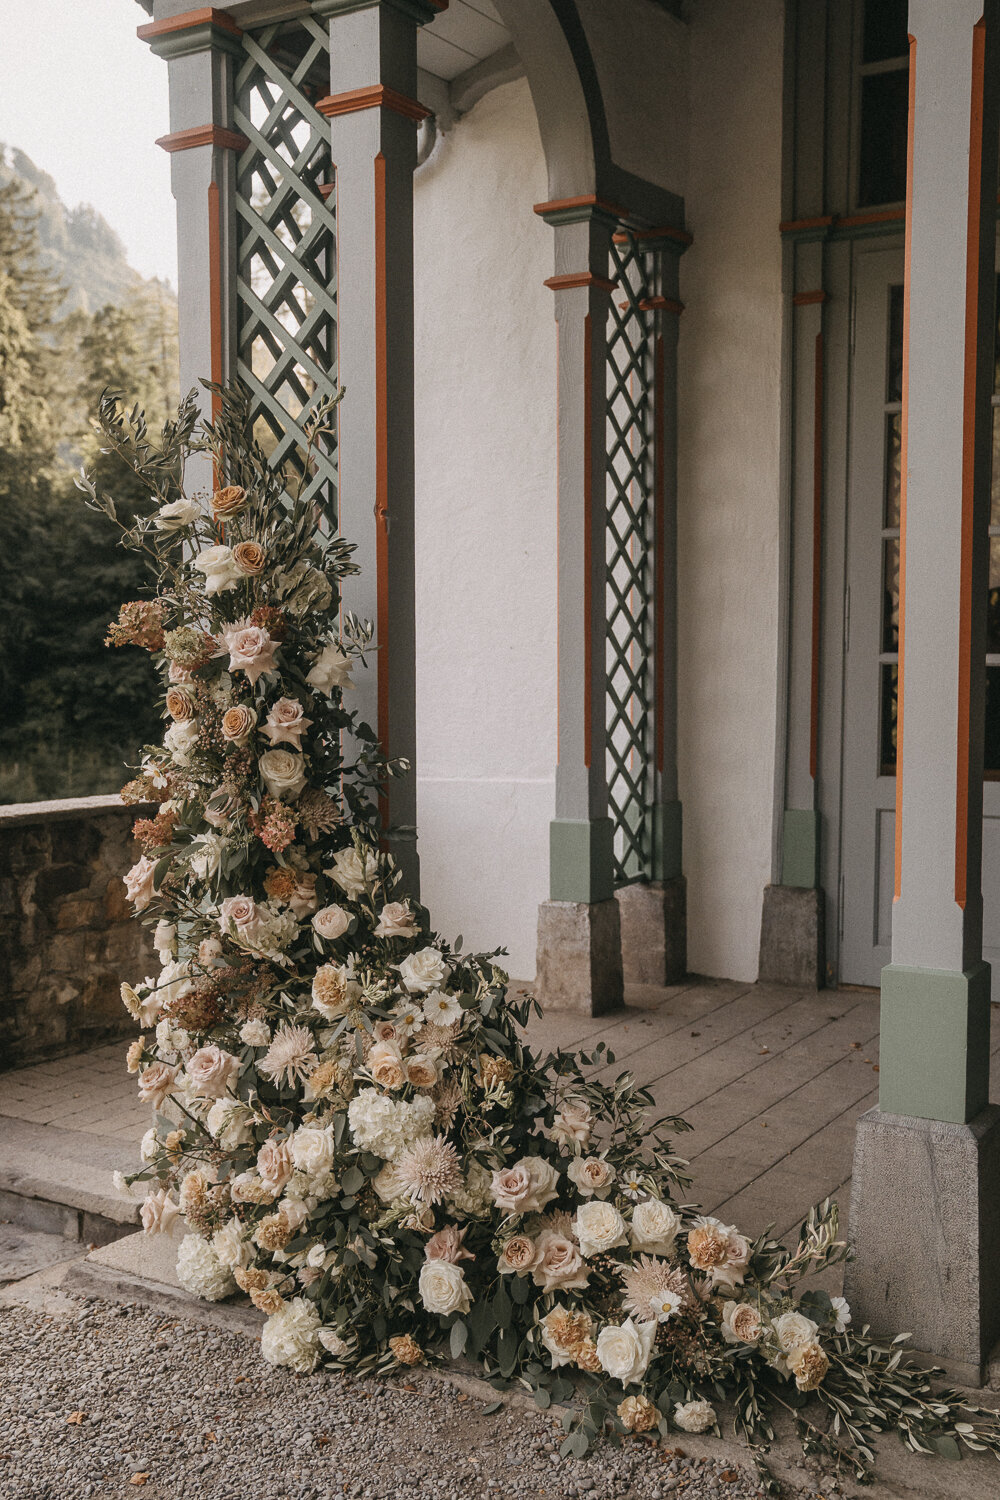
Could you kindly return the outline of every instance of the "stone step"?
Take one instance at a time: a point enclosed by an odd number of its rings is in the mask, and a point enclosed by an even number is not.
[[[121,1197],[112,1186],[112,1172],[122,1164],[122,1144],[97,1136],[34,1123],[8,1116],[0,1116],[0,1219],[24,1228],[94,1245],[104,1245],[134,1231],[139,1221],[139,1200]]]

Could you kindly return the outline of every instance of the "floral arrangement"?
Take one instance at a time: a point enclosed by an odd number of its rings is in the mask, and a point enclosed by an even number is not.
[[[99,416],[104,439],[149,486],[152,507],[121,538],[147,555],[156,581],[152,598],[124,604],[108,640],[150,651],[163,674],[165,730],[121,795],[144,808],[133,829],[144,854],[124,878],[130,902],[153,928],[160,973],[121,987],[124,1002],[142,1029],[126,1060],[156,1118],[141,1144],[142,1166],[120,1184],[147,1183],[141,1218],[147,1234],[185,1224],[176,1270],[184,1288],[213,1300],[242,1290],[264,1314],[263,1358],[306,1374],[320,1364],[369,1372],[467,1355],[502,1389],[515,1381],[534,1391],[537,1405],[566,1404],[564,1453],[581,1455],[599,1435],[716,1431],[718,1402],[732,1401],[738,1424],[758,1451],[771,1439],[774,1408],[794,1410],[804,1445],[868,1470],[874,1435],[895,1428],[914,1451],[1000,1450],[998,1423],[902,1360],[901,1339],[887,1349],[853,1328],[847,1303],[800,1283],[847,1256],[830,1203],[810,1214],[792,1250],[677,1204],[688,1182],[666,1134],[688,1128],[679,1118],[647,1119],[651,1100],[628,1073],[607,1085],[594,1075],[611,1053],[531,1055],[522,1034],[532,1001],[510,997],[497,953],[467,956],[433,932],[427,911],[405,893],[378,813],[384,778],[402,773],[347,704],[372,631],[340,606],[340,581],[354,569],[351,546],[335,535],[253,441],[244,393],[214,387],[219,416],[199,424],[193,395],[155,443],[139,414],[106,395]],[[209,456],[220,479],[210,496],[187,496],[182,476],[191,455]],[[308,427],[309,445],[323,440],[336,399],[319,403]],[[83,481],[90,502],[116,519],[114,501]],[[811,1395],[829,1419],[823,1427],[800,1412]]]

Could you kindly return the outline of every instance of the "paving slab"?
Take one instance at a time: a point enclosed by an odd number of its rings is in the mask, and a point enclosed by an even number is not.
[[[11,1224],[0,1224],[0,1286],[22,1280],[52,1266],[77,1258],[84,1253],[82,1245],[58,1234],[27,1229]]]

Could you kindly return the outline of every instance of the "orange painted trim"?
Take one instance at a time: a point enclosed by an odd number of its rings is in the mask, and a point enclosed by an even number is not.
[[[559,200],[551,200],[533,205],[533,213],[542,216],[546,214],[581,207],[593,207],[619,218],[627,217],[627,211],[618,205],[612,204],[594,194],[586,194]]]
[[[209,145],[215,148],[226,149],[242,152],[250,145],[248,139],[238,132],[213,124],[208,124],[203,126],[190,128],[169,134],[156,139],[155,143],[168,153]]]
[[[545,286],[555,291],[592,286],[610,293],[614,289],[616,282],[587,271],[576,273],[568,273],[547,278],[544,282]]]
[[[678,300],[661,296],[655,296],[641,299],[638,304],[641,311],[666,311],[679,316],[685,309],[685,304]]]
[[[967,900],[972,651],[972,584],[974,547],[977,374],[979,331],[983,108],[985,61],[985,22],[982,17],[973,28],[966,269],[965,348],[964,366],[960,608],[956,773],[955,902],[964,909]]]
[[[816,228],[825,228],[832,227],[835,222],[834,216],[820,216],[789,221],[782,221],[779,225],[779,232],[783,234]]]
[[[584,765],[589,770],[592,758],[592,674],[593,658],[592,581],[592,513],[593,491],[592,454],[592,332],[591,317],[588,312],[584,320],[584,466],[584,660]]]
[[[821,304],[828,300],[828,295],[822,288],[810,291],[800,292],[793,295],[792,300],[793,306],[804,306]]]
[[[900,208],[875,212],[839,217],[835,219],[835,228],[860,227],[873,224],[904,222],[905,218],[905,208]]]
[[[821,598],[822,566],[824,421],[824,341],[822,331],[816,335],[814,361],[814,395],[812,589],[810,721],[810,749],[809,756],[810,776],[815,782],[818,771],[819,713],[820,707]]]
[[[418,123],[428,118],[432,112],[417,101],[383,85],[374,85],[323,97],[315,103],[317,111],[328,119],[374,108],[384,108]]]
[[[227,11],[211,7],[203,7],[139,26],[136,33],[141,40],[148,41],[160,36],[190,29],[206,24],[210,24],[237,37],[242,37],[243,31]]]
[[[896,802],[894,830],[894,901],[901,897],[903,808],[902,801],[904,705],[906,553],[908,434],[908,389],[913,190],[914,138],[916,85],[916,37],[909,35],[908,119],[904,251],[903,338],[901,379],[899,593],[899,623],[897,685]]]
[[[657,771],[662,774],[664,765],[665,729],[664,717],[665,685],[665,652],[663,638],[663,625],[667,610],[664,586],[665,574],[665,489],[664,485],[665,421],[664,343],[662,334],[656,336],[654,348],[654,608],[659,614],[656,645],[654,651],[654,752]]]
[[[692,245],[694,239],[693,235],[688,231],[670,226],[648,229],[634,229],[629,233],[622,231],[614,233],[612,237],[616,243],[625,243],[631,238],[641,242],[653,239],[669,239],[686,246]]]
[[[376,617],[378,646],[377,713],[378,737],[384,753],[389,754],[389,662],[388,645],[389,623],[388,510],[388,407],[386,195],[386,158],[380,151],[374,159],[375,299],[375,428],[376,450],[375,500],[376,560]],[[383,826],[388,823],[388,797],[384,791],[378,797]]]

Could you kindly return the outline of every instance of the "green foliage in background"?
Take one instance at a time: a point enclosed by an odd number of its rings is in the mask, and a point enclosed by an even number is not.
[[[176,308],[171,292],[159,282],[143,282],[127,265],[120,242],[93,210],[64,210],[51,184],[21,153],[0,156],[0,802],[117,792],[125,763],[134,763],[137,747],[158,734],[154,675],[145,654],[134,649],[112,655],[103,647],[106,630],[122,599],[145,592],[142,566],[77,499],[74,474],[86,462],[101,489],[113,490],[124,513],[133,515],[149,508],[143,489],[115,455],[101,452],[90,422],[103,390],[118,390],[129,405],[136,401],[161,422],[177,404]]]

